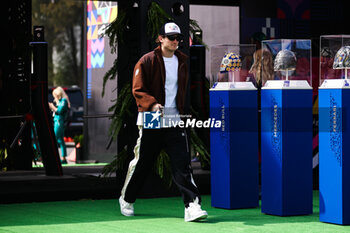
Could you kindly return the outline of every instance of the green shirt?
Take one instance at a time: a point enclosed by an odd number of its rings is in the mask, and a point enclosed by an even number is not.
[[[64,121],[66,118],[66,117],[68,110],[68,103],[67,99],[63,98],[61,98],[57,104],[57,109],[54,116],[54,121],[59,121],[59,123],[64,123]]]

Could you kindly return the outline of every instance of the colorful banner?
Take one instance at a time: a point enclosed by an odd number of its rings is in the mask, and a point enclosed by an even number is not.
[[[116,19],[117,15],[117,2],[97,1],[87,1],[87,40],[87,75],[88,73],[87,82],[87,97],[88,99],[92,98],[91,94],[92,82],[93,80],[92,69],[97,69],[104,68],[105,62],[105,47],[109,49],[108,42],[102,36],[104,32],[107,25]]]

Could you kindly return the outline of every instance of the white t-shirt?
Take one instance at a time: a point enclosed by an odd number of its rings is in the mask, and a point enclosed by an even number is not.
[[[180,121],[179,113],[176,106],[176,98],[178,87],[178,59],[176,55],[173,55],[171,58],[163,57],[165,68],[166,73],[165,82],[165,102],[163,118],[162,127],[172,127],[174,123]]]
[[[171,58],[163,57],[165,68],[166,73],[165,82],[165,108],[176,108],[176,98],[178,86],[178,59],[174,54]]]

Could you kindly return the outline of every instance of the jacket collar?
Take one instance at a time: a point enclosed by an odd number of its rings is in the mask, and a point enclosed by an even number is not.
[[[161,74],[162,84],[165,85],[165,69],[163,57],[162,55],[160,46],[159,46],[153,50],[159,63],[160,67]],[[177,50],[175,52],[176,57],[177,56],[179,64],[179,68],[182,64],[183,66],[187,59],[187,55]]]
[[[177,51],[176,49],[175,54],[177,57],[180,63],[181,62],[185,62],[187,60],[188,56],[180,51],[178,49]],[[158,47],[154,49],[155,54],[159,57],[162,58],[161,47],[159,45]],[[164,59],[160,59],[162,60]]]

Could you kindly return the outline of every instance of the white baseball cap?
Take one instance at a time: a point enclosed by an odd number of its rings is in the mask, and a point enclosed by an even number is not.
[[[172,22],[167,22],[169,23],[164,24],[160,31],[160,35],[165,35],[165,36],[178,34],[181,35],[182,35],[180,28],[176,23]]]

